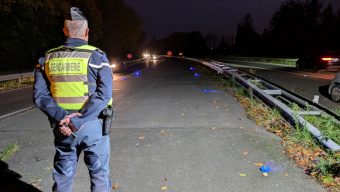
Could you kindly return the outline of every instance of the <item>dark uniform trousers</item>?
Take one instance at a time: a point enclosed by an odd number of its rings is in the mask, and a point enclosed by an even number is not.
[[[54,159],[54,163],[53,178],[55,182],[52,189],[55,192],[71,192],[78,161],[80,153],[84,151],[84,161],[89,171],[91,182],[91,192],[106,192],[111,191],[111,182],[109,174],[109,164],[110,148],[109,135],[102,136],[102,121],[98,119],[86,123],[80,130],[75,133],[77,136],[76,138],[72,135],[68,137],[61,134],[57,127],[54,130],[56,153]]]

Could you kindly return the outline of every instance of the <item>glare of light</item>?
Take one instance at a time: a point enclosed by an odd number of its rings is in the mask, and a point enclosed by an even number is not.
[[[153,55],[152,58],[155,59],[157,58],[156,55]]]
[[[114,69],[115,68],[117,67],[117,64],[113,63],[111,63],[110,67]]]
[[[196,69],[194,67],[190,67],[190,71],[191,69],[192,71]]]
[[[197,73],[194,74],[195,77],[199,77],[200,75]]]
[[[141,72],[139,71],[137,71],[133,73],[133,76],[137,78],[141,77]]]
[[[333,58],[325,57],[320,59],[323,61],[331,61],[332,59]]]
[[[216,93],[220,91],[214,90],[205,89],[203,90],[202,91],[202,92],[207,93]]]

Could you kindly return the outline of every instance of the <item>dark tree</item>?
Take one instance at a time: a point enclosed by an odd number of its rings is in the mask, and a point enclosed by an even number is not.
[[[258,38],[259,40],[259,36],[254,29],[252,17],[250,14],[247,14],[242,20],[239,24],[237,30],[235,45],[236,48],[239,53],[248,55],[252,55],[256,54],[258,49],[259,43]]]
[[[206,45],[205,39],[203,37],[199,32],[195,31],[194,32],[188,33],[179,33],[179,32],[171,34],[171,35],[163,39],[159,40],[154,40],[149,43],[146,47],[146,49],[158,54],[166,54],[166,52],[170,50],[172,51],[174,55],[178,55],[180,52],[187,56],[193,57],[204,56],[206,55],[208,49]]]
[[[71,6],[79,6],[89,20],[90,36],[90,44],[100,47],[111,56],[123,56],[128,52],[135,52],[141,44],[144,33],[142,23],[132,8],[124,4],[123,0],[46,0],[42,1],[28,0],[22,0],[20,1],[0,1],[0,37],[0,72],[9,71],[32,70],[39,57],[43,55],[46,50],[53,48],[62,44],[65,38],[62,31],[64,14],[67,9]]]
[[[142,21],[139,18],[135,11],[129,6],[125,4],[123,0],[99,0],[101,7],[103,11],[103,19],[105,24],[103,27],[103,39],[104,49],[107,50],[109,56],[120,57],[125,56],[129,52],[136,52],[143,42],[144,34]]]
[[[269,40],[273,49],[278,56],[280,54],[284,56],[297,56],[302,54],[302,53],[311,51],[320,47],[320,30],[319,25],[320,11],[321,5],[318,0],[314,0],[303,2],[296,0],[289,0],[281,5],[272,18],[271,23],[269,30]]]
[[[205,39],[206,41],[207,47],[211,50],[213,50],[217,48],[218,44],[218,38],[216,34],[208,33],[210,34],[207,34]]]

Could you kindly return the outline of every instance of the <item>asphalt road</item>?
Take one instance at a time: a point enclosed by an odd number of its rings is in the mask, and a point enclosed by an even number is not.
[[[34,107],[33,100],[32,87],[27,87],[25,88],[12,90],[8,91],[4,91],[0,92],[0,107],[1,105],[0,113],[0,117],[19,110],[30,108]]]
[[[217,86],[214,80],[204,74],[193,75],[198,72],[189,70],[189,66],[194,66],[193,62],[173,60],[167,60],[154,63],[150,63],[148,69],[126,76],[116,75],[114,85],[114,102],[117,114],[111,134],[111,157],[110,166],[112,181],[118,188],[112,191],[123,192],[236,192],[250,191],[255,192],[267,192],[301,191],[317,192],[324,191],[323,187],[311,179],[281,152],[280,138],[266,131],[247,118],[243,109],[231,95]],[[4,149],[8,144],[16,143],[20,146],[19,151],[6,161],[11,170],[21,175],[24,182],[33,183],[43,191],[49,191],[52,185],[51,172],[54,149],[52,131],[48,127],[47,118],[37,108],[28,112],[0,121],[0,150]],[[85,165],[80,157],[74,191],[89,192],[89,181]],[[265,163],[271,165],[272,171],[268,177],[263,177],[255,163]]]

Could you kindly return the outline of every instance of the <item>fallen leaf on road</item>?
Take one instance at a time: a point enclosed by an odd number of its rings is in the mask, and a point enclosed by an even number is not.
[[[248,175],[243,173],[242,173],[238,174],[242,177],[244,177]]]
[[[260,167],[261,166],[263,166],[263,164],[259,162],[255,163],[253,164]]]
[[[167,181],[168,179],[167,178],[163,178],[162,181]]]
[[[243,151],[243,155],[247,155],[248,153],[248,151]]]
[[[117,184],[113,184],[112,187],[112,189],[117,189],[118,187],[118,185]]]
[[[162,185],[161,190],[164,191],[168,190],[168,187],[167,186],[163,186]]]

